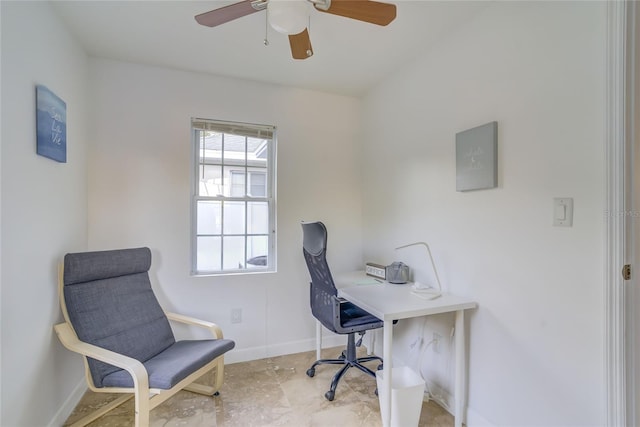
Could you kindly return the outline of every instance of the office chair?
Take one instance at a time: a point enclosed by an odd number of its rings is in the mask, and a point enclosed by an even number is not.
[[[381,320],[351,303],[343,299],[337,297],[337,290],[334,283],[326,260],[327,230],[323,223],[319,222],[302,223],[303,235],[303,253],[311,277],[310,288],[310,304],[313,316],[328,329],[339,334],[344,334],[348,335],[347,346],[338,359],[319,359],[306,372],[309,377],[314,377],[316,366],[323,364],[337,364],[344,365],[334,376],[329,390],[325,394],[325,398],[330,401],[334,399],[337,386],[340,380],[349,368],[354,367],[375,378],[375,372],[362,364],[374,360],[383,361],[380,357],[372,356],[356,358],[356,347],[360,345],[362,337],[356,345],[355,338],[356,333],[363,335],[366,330],[381,328],[384,324]]]

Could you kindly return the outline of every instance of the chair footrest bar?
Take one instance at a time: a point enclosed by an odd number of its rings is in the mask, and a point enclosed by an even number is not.
[[[97,410],[91,413],[72,424],[70,427],[83,427],[89,424],[107,413],[113,409],[121,405],[134,397],[134,394],[128,394],[119,397],[110,402]]]
[[[184,388],[184,390],[190,391],[196,393],[208,396],[213,396],[217,390],[213,387],[204,385],[202,384],[192,383]]]

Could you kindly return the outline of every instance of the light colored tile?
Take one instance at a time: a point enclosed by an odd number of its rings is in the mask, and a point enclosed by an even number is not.
[[[354,368],[349,369],[338,385],[334,401],[330,402],[323,397],[329,388],[333,375],[340,369],[340,365],[323,365],[318,367],[313,378],[307,376],[306,371],[315,360],[315,351],[227,365],[225,369],[225,381],[219,397],[209,397],[182,391],[152,411],[150,418],[150,427],[260,427],[264,426],[283,427],[381,427],[378,398],[375,394],[376,383],[375,379]],[[90,427],[121,427],[133,425],[133,399],[93,423]],[[453,417],[437,404],[431,402],[423,404],[419,426],[453,427]],[[65,425],[68,425],[117,396],[118,395],[87,392]],[[342,348],[323,349],[323,358],[334,358],[339,356]],[[367,363],[371,370],[376,370],[377,362]],[[364,355],[360,349],[358,356]]]

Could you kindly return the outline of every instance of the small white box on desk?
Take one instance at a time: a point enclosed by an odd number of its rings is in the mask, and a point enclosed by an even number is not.
[[[384,280],[386,280],[386,267],[382,265],[368,262],[365,265],[365,273],[366,275],[375,277]]]
[[[391,427],[418,427],[425,387],[425,381],[414,371],[410,367],[403,366],[392,368],[391,417]],[[386,396],[387,392],[383,385],[384,372],[380,370],[376,372],[376,377],[382,420],[387,419]]]

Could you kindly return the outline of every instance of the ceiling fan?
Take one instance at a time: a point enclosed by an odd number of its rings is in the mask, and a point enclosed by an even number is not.
[[[369,23],[386,26],[396,18],[396,5],[370,0],[244,0],[239,2],[203,13],[195,16],[196,21],[203,26],[214,27],[247,15],[266,9],[268,22],[276,31],[288,35],[293,59],[306,59],[313,55],[308,28],[310,6],[321,12],[337,15]]]

